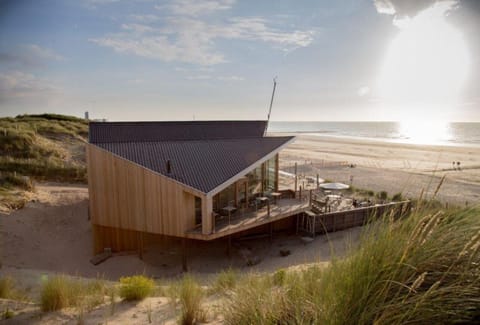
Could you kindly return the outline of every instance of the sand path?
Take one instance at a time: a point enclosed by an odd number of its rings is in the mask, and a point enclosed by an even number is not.
[[[0,274],[9,274],[21,277],[23,282],[33,285],[39,282],[42,275],[57,272],[88,277],[102,276],[107,279],[116,280],[121,276],[144,273],[156,278],[175,277],[181,274],[181,260],[180,247],[172,247],[167,250],[152,246],[147,248],[143,261],[135,254],[116,256],[99,265],[95,266],[89,262],[92,251],[92,233],[87,211],[88,189],[83,185],[74,185],[42,184],[37,186],[36,201],[28,203],[25,208],[7,215],[0,213],[0,255],[3,266],[0,270]],[[223,240],[212,243],[198,243],[190,246],[188,262],[191,271],[206,280],[216,273],[231,266],[243,271],[270,272],[280,268],[315,262],[328,262],[330,258],[330,245],[324,236],[318,236],[312,244],[304,245],[296,235],[276,235],[272,243],[265,239],[237,243],[233,255],[229,260],[225,253],[226,244]],[[359,227],[332,235],[331,242],[337,255],[344,256],[347,247],[346,239],[350,237],[354,243],[360,232]],[[239,252],[245,250],[253,252],[261,261],[257,266],[247,267],[244,259]],[[291,255],[282,258],[279,254],[280,249],[287,249],[291,251]]]

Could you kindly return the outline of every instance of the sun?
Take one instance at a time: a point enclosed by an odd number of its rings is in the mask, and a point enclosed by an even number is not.
[[[450,118],[458,101],[460,90],[467,76],[469,63],[469,53],[464,39],[461,33],[446,21],[445,15],[453,4],[447,1],[438,3],[420,13],[414,17],[395,21],[395,25],[399,27],[400,31],[387,50],[381,69],[377,83],[377,87],[382,105],[387,106],[394,110],[393,114],[399,121],[420,120],[437,120],[444,121]]]

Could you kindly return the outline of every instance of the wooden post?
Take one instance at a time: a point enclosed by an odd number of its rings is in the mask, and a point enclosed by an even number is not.
[[[296,198],[297,184],[298,180],[297,169],[297,162],[295,162],[295,167],[294,172],[295,170],[295,176],[294,191],[295,194],[294,194]]]
[[[312,191],[310,188],[309,193],[309,208],[313,207],[312,206]]]
[[[249,202],[248,193],[248,177],[245,183],[245,209],[249,208],[248,207]]]
[[[275,157],[275,192],[278,192],[279,188],[279,154],[277,153]]]
[[[228,239],[226,240],[228,240],[227,249],[227,254],[230,259],[231,255],[231,235],[232,234],[228,235]]]
[[[270,201],[268,198],[267,203],[267,216],[270,217]]]
[[[143,255],[142,248],[143,250],[142,243],[142,232],[137,232],[137,246],[139,257],[139,259],[143,260]]]
[[[299,198],[301,201],[302,197],[302,186],[300,186],[299,191]]]
[[[273,241],[273,222],[270,222],[269,224],[269,228],[270,238],[269,240],[270,242],[271,245]]]
[[[212,229],[213,209],[212,205],[213,201],[212,197],[208,196],[204,196],[206,197],[202,197],[201,201],[202,207],[202,234],[207,235],[212,233]]]
[[[317,187],[317,191],[319,188],[319,174],[316,174],[316,179]]]
[[[240,206],[238,204],[238,182],[239,181],[235,182],[234,189],[234,197],[235,205],[236,207]]]
[[[187,257],[187,240],[186,238],[182,238],[182,269],[184,272],[188,272]]]

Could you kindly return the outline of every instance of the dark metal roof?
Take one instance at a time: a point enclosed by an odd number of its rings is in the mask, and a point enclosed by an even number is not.
[[[267,121],[176,121],[172,122],[90,122],[89,133],[89,143],[135,142],[166,141],[201,140],[204,139],[227,139],[238,138],[263,137]]]
[[[95,143],[100,147],[137,164],[183,183],[204,193],[208,193],[220,185],[288,142],[295,137],[258,137],[256,138],[220,139],[210,140],[186,141],[127,142],[113,142]],[[167,160],[171,161],[171,173],[167,173]]]

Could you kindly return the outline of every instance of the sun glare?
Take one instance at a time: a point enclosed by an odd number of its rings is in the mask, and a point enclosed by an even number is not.
[[[434,145],[443,144],[447,143],[451,137],[449,123],[440,121],[427,122],[419,120],[406,120],[399,123],[399,132],[402,139],[409,143],[418,144]]]
[[[453,4],[449,2],[440,2],[414,17],[394,21],[401,30],[389,47],[385,57],[378,81],[378,89],[383,104],[396,109],[396,115],[400,122],[415,119],[446,120],[453,111],[458,101],[459,93],[468,71],[469,55],[466,44],[461,33],[448,23],[445,19],[445,14]]]

